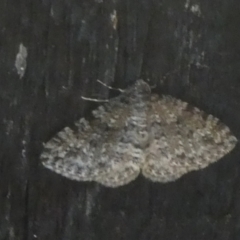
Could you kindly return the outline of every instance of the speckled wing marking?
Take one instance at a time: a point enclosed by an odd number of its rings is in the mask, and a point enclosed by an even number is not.
[[[66,127],[44,145],[44,149],[41,155],[41,159],[45,167],[67,178],[79,181],[95,181],[109,187],[117,187],[128,183],[136,178],[142,169],[143,176],[153,181],[164,182],[173,181],[190,171],[201,169],[216,161],[233,149],[238,140],[233,136],[228,127],[212,116],[208,115],[196,108],[190,108],[188,104],[168,96],[159,97],[151,93],[149,85],[142,80],[138,80],[134,85],[128,88],[120,95],[93,111],[93,118],[90,122],[83,118],[76,122],[76,131]]]
[[[211,115],[207,115],[202,111],[195,107],[192,108],[186,103],[168,96],[163,96],[162,98],[152,95],[152,101],[149,106],[148,121],[151,126],[154,137],[147,151],[146,160],[143,165],[142,170],[143,175],[153,181],[164,182],[174,181],[188,172],[204,168],[221,158],[235,147],[237,140],[232,134],[229,128],[223,124],[216,118]]]
[[[134,163],[131,161],[127,162],[124,162],[120,164],[116,164],[113,168],[109,169],[111,171],[108,171],[98,176],[95,180],[105,186],[110,187],[116,187],[124,185],[136,179],[140,172],[140,169],[139,164]]]
[[[74,131],[67,127],[60,132],[53,138],[45,144],[41,157],[44,166],[51,170],[68,178],[80,181],[96,181],[107,186],[116,187],[126,184],[136,178],[140,171],[140,166],[145,159],[142,147],[148,140],[145,135],[139,140],[138,136],[143,132],[143,136],[146,131],[146,118],[145,103],[139,99],[139,91],[148,92],[145,94],[150,96],[150,89],[148,85],[143,82],[139,82],[139,86],[137,83],[131,88],[127,89],[123,94],[116,98],[112,99],[106,104],[93,111],[94,120],[89,121],[82,119],[76,123],[77,130]]]

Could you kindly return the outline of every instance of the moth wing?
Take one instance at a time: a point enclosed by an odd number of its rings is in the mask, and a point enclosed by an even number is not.
[[[132,143],[131,134],[127,125],[132,113],[132,110],[127,101],[121,101],[117,98],[102,106],[93,112],[94,118],[91,122],[81,118],[76,124],[77,130],[75,131],[67,127],[62,130],[58,134],[45,144],[41,157],[44,166],[49,169],[68,178],[79,181],[97,181],[107,185],[118,186],[117,179],[120,181],[120,186],[124,182],[128,182],[136,177],[140,171],[138,167],[143,160],[142,153],[140,149],[134,147]],[[124,162],[127,167],[122,167]],[[108,183],[107,181],[108,176],[110,178]]]
[[[148,121],[151,128],[153,137],[147,153],[146,160],[142,168],[143,175],[153,181],[164,182],[174,181],[188,172],[204,168],[221,158],[235,147],[237,140],[228,127],[222,123],[216,118],[211,115],[206,114],[197,108],[192,108],[186,103],[168,96],[158,98],[155,96],[152,101],[148,110]]]
[[[138,164],[134,164],[133,162],[126,162],[128,163],[121,164],[117,164],[112,168],[105,172],[101,174],[99,174],[95,180],[105,186],[110,187],[117,187],[128,184],[130,182],[136,179],[140,172],[140,168]]]

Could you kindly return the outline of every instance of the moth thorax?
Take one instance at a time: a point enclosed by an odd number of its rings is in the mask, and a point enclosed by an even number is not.
[[[138,131],[140,132],[135,132],[134,135],[134,144],[135,146],[143,149],[147,147],[149,144],[151,138],[151,134],[150,134],[146,131]]]

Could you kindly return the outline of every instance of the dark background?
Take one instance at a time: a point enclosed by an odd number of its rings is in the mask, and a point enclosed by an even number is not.
[[[57,132],[82,116],[88,116],[95,104],[81,100],[81,96],[100,98],[109,98],[109,90],[95,81],[99,79],[109,85],[124,88],[140,77],[156,86],[155,92],[169,94],[186,101],[218,117],[231,128],[236,137],[240,136],[240,8],[238,0],[85,0],[23,0],[19,1],[1,0],[0,5],[0,170],[0,240],[77,240],[126,240],[240,240],[240,184],[239,147],[216,163],[201,171],[189,173],[176,182],[165,184],[153,183],[141,177],[125,186],[114,189],[106,188],[96,183],[74,182],[43,168],[39,159],[43,142],[48,140]],[[27,67],[22,77],[18,72],[14,64],[21,44],[26,47],[28,54],[26,58]]]

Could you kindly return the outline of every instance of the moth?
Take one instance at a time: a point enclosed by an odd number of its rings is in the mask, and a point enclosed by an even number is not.
[[[110,100],[93,111],[93,119],[89,121],[83,118],[75,123],[76,131],[66,127],[58,133],[44,145],[44,149],[40,157],[45,167],[69,179],[80,181],[94,181],[109,187],[118,187],[127,184],[137,178],[140,173],[149,180],[156,182],[168,182],[176,180],[188,172],[204,168],[221,158],[235,147],[237,140],[228,127],[221,122],[217,118],[207,114],[195,107],[192,107],[187,103],[169,96],[159,96],[151,93],[151,87],[144,80],[137,80],[134,84],[125,90],[118,96]]]

